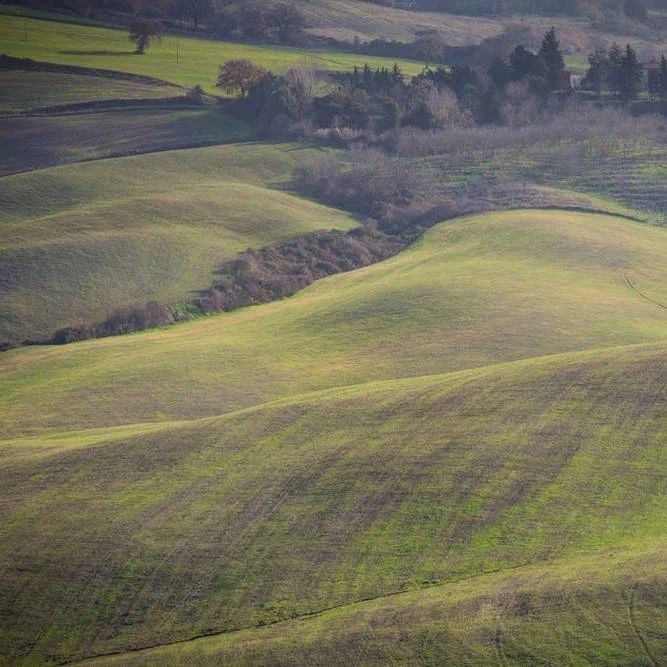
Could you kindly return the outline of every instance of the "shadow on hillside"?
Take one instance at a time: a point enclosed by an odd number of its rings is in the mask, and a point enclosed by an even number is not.
[[[63,51],[58,52],[65,55],[90,56],[120,56],[135,55],[135,51],[120,51],[98,50],[67,50]]]

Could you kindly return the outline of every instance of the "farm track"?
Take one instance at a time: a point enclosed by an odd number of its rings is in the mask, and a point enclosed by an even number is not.
[[[144,646],[121,651],[92,655],[72,661],[60,662],[59,665],[79,665],[94,664],[95,660],[110,657],[138,654],[156,649],[187,644],[201,640],[253,630],[315,618],[334,611],[352,608],[372,602],[391,599],[414,592],[415,588],[390,592],[383,594],[351,601],[290,617],[264,623],[260,625],[243,626],[226,630],[200,634],[181,640]],[[539,565],[548,565],[555,560],[543,560],[494,569],[457,579],[444,580],[422,586],[417,590],[424,591],[443,587],[449,585],[473,581],[491,575],[523,569]],[[503,667],[508,665],[502,647],[502,632],[499,618],[494,633],[494,645],[499,664]]]

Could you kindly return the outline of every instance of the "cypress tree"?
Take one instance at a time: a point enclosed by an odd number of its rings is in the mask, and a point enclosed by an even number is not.
[[[557,90],[561,88],[561,77],[562,73],[565,69],[565,65],[562,52],[560,48],[560,44],[556,36],[555,28],[552,27],[545,35],[542,45],[538,54],[544,65],[545,71],[545,77],[548,89],[552,91]]]
[[[667,58],[663,55],[661,58],[661,65],[658,84],[659,93],[660,97],[663,101],[667,101]]]
[[[608,80],[610,63],[606,50],[602,48],[596,48],[594,52],[589,55],[588,59],[590,67],[586,75],[585,82],[586,86],[591,89],[600,97]]]
[[[643,76],[642,67],[633,48],[628,44],[620,64],[620,84],[619,95],[624,101],[629,102],[638,98],[641,89],[642,77]]]

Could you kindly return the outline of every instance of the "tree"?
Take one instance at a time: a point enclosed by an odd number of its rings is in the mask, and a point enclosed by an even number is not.
[[[177,7],[177,10],[180,15],[188,18],[192,21],[194,29],[198,30],[200,21],[212,15],[214,10],[212,0],[179,0]]]
[[[614,43],[609,51],[607,61],[607,73],[606,82],[611,91],[617,95],[620,95],[623,86],[622,79],[623,75],[622,66],[624,54],[622,50],[618,44]]]
[[[658,88],[660,99],[667,102],[667,58],[663,55],[661,58],[661,64],[659,76],[658,81]]]
[[[144,54],[150,43],[155,39],[161,39],[162,29],[161,22],[157,20],[138,17],[132,23],[130,27],[129,40],[135,43],[136,49],[136,53],[140,55]]]
[[[518,45],[510,56],[510,64],[512,72],[512,80],[517,81],[529,76],[544,76],[544,65],[540,58],[535,54],[521,45]]]
[[[275,29],[279,41],[284,42],[294,41],[301,33],[306,24],[306,19],[302,12],[292,4],[282,2],[275,5],[269,10],[268,21]]]
[[[638,60],[636,53],[632,47],[628,44],[624,55],[620,63],[619,86],[618,93],[622,100],[629,102],[638,98],[641,87],[643,74],[642,67]]]
[[[500,56],[495,56],[490,65],[488,71],[490,77],[497,91],[503,91],[511,79],[512,71],[507,62]]]
[[[561,75],[565,68],[565,64],[559,42],[556,36],[555,28],[552,27],[545,35],[538,56],[544,65],[546,82],[549,90],[553,91],[561,88]]]
[[[584,81],[585,86],[592,90],[600,97],[602,93],[609,76],[609,71],[610,63],[608,54],[604,48],[598,47],[593,53],[588,56],[589,68]]]
[[[235,17],[237,28],[243,36],[252,39],[264,39],[267,37],[268,25],[268,17],[264,7],[260,3],[254,2],[247,2],[241,5],[235,5]]]
[[[267,74],[265,69],[245,59],[235,59],[227,62],[220,66],[219,73],[216,86],[231,95],[239,92],[241,97],[245,98],[248,93],[254,86],[258,85]]]
[[[425,30],[419,32],[416,39],[413,43],[413,48],[418,58],[426,62],[440,62],[444,59],[446,51],[446,45],[442,37],[438,31],[434,30]]]

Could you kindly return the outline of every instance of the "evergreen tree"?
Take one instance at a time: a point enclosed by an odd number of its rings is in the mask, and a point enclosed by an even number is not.
[[[551,91],[557,90],[561,88],[561,77],[562,73],[565,69],[565,65],[562,52],[560,48],[560,44],[556,36],[555,28],[552,27],[545,35],[538,55],[544,66],[547,87]]]
[[[658,82],[658,87],[660,99],[667,102],[667,58],[663,55],[661,58],[661,65]]]
[[[517,81],[529,76],[544,76],[544,64],[538,56],[521,45],[518,45],[510,56],[510,63],[512,74],[512,79]]]
[[[508,83],[510,82],[512,75],[512,70],[506,61],[500,56],[496,56],[490,64],[488,72],[491,79],[497,91],[503,91]]]
[[[622,58],[620,68],[620,84],[619,95],[623,101],[629,102],[638,98],[641,88],[643,73],[641,65],[634,50],[628,43],[625,53]]]
[[[392,81],[394,85],[399,85],[403,83],[403,74],[398,64],[394,63],[392,70]]]
[[[605,49],[599,47],[588,57],[589,65],[589,69],[585,78],[585,85],[592,90],[600,97],[603,91],[609,77],[609,68],[610,66],[609,57]]]
[[[623,52],[618,44],[614,43],[608,53],[607,74],[606,78],[609,89],[615,94],[620,96],[623,86],[623,71],[622,66],[624,57]]]

